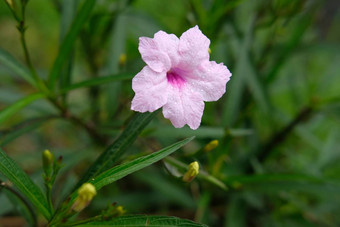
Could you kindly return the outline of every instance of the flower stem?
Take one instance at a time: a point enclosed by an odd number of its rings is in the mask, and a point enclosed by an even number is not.
[[[53,214],[54,210],[52,201],[51,197],[51,193],[52,185],[51,186],[50,182],[45,182],[46,194],[46,196],[49,208],[52,214]]]
[[[38,88],[42,91],[47,94],[51,93],[50,92],[45,83],[38,75],[32,63],[27,46],[27,44],[25,36],[26,27],[25,24],[25,13],[27,2],[28,1],[22,1],[21,8],[21,19],[18,20],[17,17],[15,17],[18,22],[18,24],[17,28],[20,33],[20,39],[21,43],[24,53],[25,60],[31,74],[33,78],[37,83]]]
[[[81,224],[85,224],[92,221],[96,221],[101,220],[102,216],[100,215],[96,216],[83,220],[77,221],[76,221],[68,223],[63,224],[64,227],[68,227],[77,226]]]
[[[228,189],[228,187],[221,181],[215,177],[201,170],[200,171],[197,176],[197,178],[204,180],[212,184],[225,191],[229,190]],[[187,164],[184,163],[172,157],[169,156],[164,159],[168,164],[169,164],[177,168],[181,171],[186,171],[188,168]]]

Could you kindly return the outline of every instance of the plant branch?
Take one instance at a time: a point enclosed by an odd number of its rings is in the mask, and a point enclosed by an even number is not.
[[[21,43],[24,53],[26,64],[27,64],[33,78],[37,83],[39,89],[47,94],[51,93],[50,92],[47,87],[43,80],[39,77],[32,63],[27,46],[26,40],[25,37],[26,26],[25,23],[25,13],[27,2],[28,1],[22,1],[21,6],[21,18],[19,21],[16,16],[16,18],[18,22],[18,24],[17,28],[20,33],[20,39]]]
[[[306,120],[313,114],[315,110],[316,109],[310,106],[307,106],[301,110],[289,124],[288,124],[277,133],[274,135],[272,137],[268,142],[256,149],[252,155],[246,159],[246,163],[243,163],[245,173],[252,173],[253,171],[251,163],[251,159],[257,157],[257,160],[261,163],[262,163],[266,161],[268,157],[270,157],[276,147],[286,140],[285,139],[289,136],[289,135],[295,128],[297,126],[302,122]]]
[[[289,124],[271,138],[268,143],[266,143],[261,151],[258,156],[259,161],[262,162],[266,160],[271,154],[274,148],[276,147],[284,141],[290,133],[294,130],[296,126],[310,117],[313,112],[313,108],[309,106],[304,108],[303,108]]]
[[[91,138],[93,138],[95,143],[102,145],[106,143],[106,141],[104,137],[100,135],[92,124],[89,124],[85,122],[81,119],[73,115],[68,111],[66,107],[62,105],[54,98],[50,98],[49,101],[61,112],[61,116],[66,119],[68,119],[72,122],[81,127],[85,129]]]

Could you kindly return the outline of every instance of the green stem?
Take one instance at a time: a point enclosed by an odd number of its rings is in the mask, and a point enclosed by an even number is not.
[[[228,187],[221,181],[215,177],[201,170],[197,176],[197,178],[204,180],[216,186],[225,191],[229,190],[228,189]],[[182,171],[186,171],[188,169],[188,165],[172,157],[169,156],[164,159],[168,164],[169,164],[177,168]]]
[[[20,19],[16,13],[13,8],[13,5],[9,5],[11,4],[6,0],[4,0],[10,10],[13,15],[13,16],[17,22],[20,22]]]
[[[37,83],[38,88],[45,93],[49,95],[50,92],[45,83],[38,75],[32,63],[27,46],[26,40],[25,37],[26,26],[25,25],[25,13],[27,1],[24,1],[21,6],[21,13],[22,11],[21,19],[17,21],[19,23],[17,27],[20,33],[20,39],[22,47],[24,52],[25,60],[33,78]]]
[[[54,210],[52,201],[51,197],[51,193],[52,185],[50,184],[51,183],[46,181],[45,184],[46,192],[46,196],[49,208],[52,214],[53,214]]]
[[[88,222],[101,220],[102,216],[101,215],[97,215],[99,216],[96,216],[83,220],[72,222],[63,224],[64,227],[68,227],[77,226],[79,225],[88,223]]]
[[[75,116],[70,114],[65,106],[59,103],[56,99],[57,98],[49,98],[49,100],[61,113],[62,117],[69,120],[75,124],[86,130],[88,134],[92,139],[93,137],[93,141],[99,145],[102,145],[106,143],[105,138],[100,135],[97,131],[94,126],[85,122],[81,119]]]

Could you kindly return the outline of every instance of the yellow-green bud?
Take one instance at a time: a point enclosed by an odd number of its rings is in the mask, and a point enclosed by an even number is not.
[[[10,7],[13,8],[13,1],[11,0],[5,0]]]
[[[119,60],[119,64],[122,68],[126,63],[127,59],[127,55],[123,53],[123,54],[120,55]]]
[[[42,153],[43,169],[47,177],[50,177],[52,171],[52,167],[54,159],[54,157],[52,153],[48,150],[47,149]]]
[[[116,217],[121,216],[127,211],[122,207],[124,206],[117,206],[115,210],[116,211],[114,216]]]
[[[211,53],[211,49],[209,47],[208,51],[210,55]]]
[[[213,140],[206,145],[205,146],[203,149],[204,152],[209,152],[217,147],[219,143],[218,140]]]
[[[110,205],[109,205],[107,209],[102,211],[102,217],[104,220],[108,220],[112,218],[121,216],[126,213],[126,210],[122,207],[124,206],[116,206],[115,202],[114,204]]]
[[[78,190],[78,195],[76,199],[76,200],[72,206],[72,209],[77,212],[79,212],[89,205],[95,195],[97,194],[96,189],[94,185],[90,183],[84,183]]]
[[[197,161],[190,163],[188,167],[188,169],[184,176],[183,177],[183,181],[186,182],[190,182],[198,175],[199,171],[199,165]]]

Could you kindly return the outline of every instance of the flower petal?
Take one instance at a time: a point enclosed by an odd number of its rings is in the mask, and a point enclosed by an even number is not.
[[[149,66],[145,66],[132,80],[132,89],[134,90],[135,94],[131,105],[131,109],[140,112],[145,112],[147,111],[152,112],[158,109],[164,105],[167,101],[168,95],[167,91],[168,85],[165,72],[160,73],[152,70]]]
[[[162,31],[159,31],[154,35],[154,39],[158,46],[159,50],[167,54],[171,61],[171,64],[172,66],[177,64],[179,60],[178,48],[179,44],[179,40],[177,36],[173,34],[168,34]]]
[[[201,120],[203,113],[204,107],[204,103],[200,94],[191,90],[186,86],[179,89],[175,87],[169,86],[168,93],[168,99],[167,103],[163,107],[163,113],[164,117],[169,119],[176,128],[180,128],[187,124],[188,124],[190,128],[195,130],[200,126]]]
[[[179,40],[176,36],[172,34],[168,34],[162,31],[158,31],[154,36],[154,38],[140,37],[139,40],[139,51],[142,55],[142,59],[148,64],[150,68],[157,72],[168,71],[171,67],[172,64],[176,64],[178,61],[178,46]]]
[[[196,26],[188,30],[181,35],[179,43],[179,52],[181,56],[181,63],[179,64],[185,64],[186,66],[195,67],[202,61],[207,60],[209,60],[209,50],[210,40],[202,33],[197,25]]]
[[[226,84],[230,79],[231,75],[232,75],[226,66],[222,64],[223,63],[218,64],[214,61],[205,61],[198,67],[193,71],[192,75],[187,75],[186,79],[190,87],[195,90],[201,94],[204,101],[216,101],[222,97],[226,90]]]

